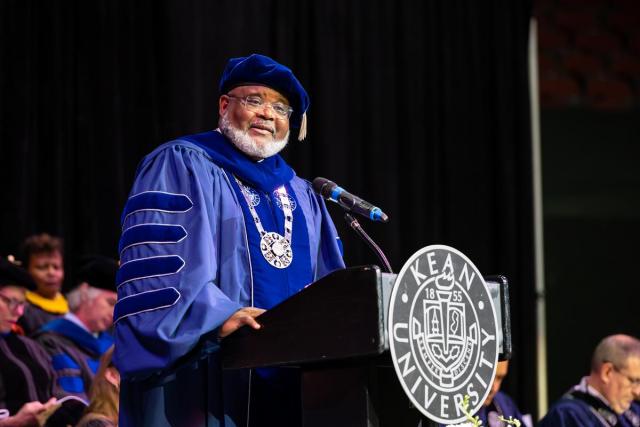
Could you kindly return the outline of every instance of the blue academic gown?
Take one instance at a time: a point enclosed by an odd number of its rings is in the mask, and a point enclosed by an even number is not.
[[[582,427],[586,426],[601,427],[640,427],[640,416],[638,413],[638,406],[634,403],[631,408],[622,414],[617,414],[604,402],[600,399],[594,396],[587,396],[585,399],[586,394],[572,394],[581,386],[576,386],[553,405],[548,412],[540,421],[538,425],[541,427]],[[579,391],[585,392],[583,386]]]
[[[113,359],[122,376],[120,414],[120,426],[217,425],[232,426],[245,423],[249,386],[247,373],[221,372],[217,358],[217,328],[240,307],[262,305],[268,308],[334,270],[344,267],[340,241],[322,198],[315,194],[309,182],[296,176],[280,156],[274,156],[257,164],[242,155],[218,132],[206,132],[163,144],[142,160],[122,218],[123,231],[120,243],[121,266],[117,275],[118,299],[114,313],[116,347]],[[265,205],[277,187],[284,184],[296,203],[294,214],[294,246],[301,230],[303,243],[294,256],[295,267],[267,274],[257,263],[264,262],[256,252],[255,229],[232,173],[264,197]],[[278,224],[277,210],[273,206],[273,223],[264,215],[265,229]],[[269,297],[269,286],[279,286],[277,298]]]

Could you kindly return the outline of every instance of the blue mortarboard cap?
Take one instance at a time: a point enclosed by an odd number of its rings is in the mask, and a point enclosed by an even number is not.
[[[236,87],[255,84],[269,87],[279,92],[286,97],[294,111],[290,120],[291,127],[300,128],[298,140],[306,138],[306,112],[310,103],[309,97],[302,85],[289,68],[264,55],[252,54],[246,57],[233,58],[228,61],[219,84],[219,94],[224,94]]]

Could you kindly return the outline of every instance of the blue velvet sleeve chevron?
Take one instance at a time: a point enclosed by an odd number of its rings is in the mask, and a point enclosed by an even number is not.
[[[144,211],[157,211],[173,213],[184,213],[193,207],[193,203],[186,194],[177,194],[160,191],[144,191],[134,195],[127,200],[122,216],[123,223],[129,215]]]
[[[229,183],[222,171],[197,147],[185,142],[173,142],[160,147],[144,159],[138,170],[134,184],[122,216],[123,233],[120,240],[121,264],[117,277],[118,299],[114,312],[116,339],[114,361],[124,378],[143,376],[168,367],[197,344],[201,336],[218,328],[230,315],[243,306],[250,305],[251,277],[242,216]]]
[[[173,244],[181,242],[187,235],[186,231],[183,226],[171,224],[141,224],[129,228],[123,232],[120,242],[119,249],[119,254],[131,246],[145,244]],[[165,195],[165,197],[176,197],[174,196],[169,196]]]

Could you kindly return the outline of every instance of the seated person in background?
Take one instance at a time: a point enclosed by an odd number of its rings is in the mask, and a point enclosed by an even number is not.
[[[85,410],[84,416],[75,427],[116,427],[118,424],[119,400],[120,377],[119,373],[112,363],[113,346],[101,357],[99,371],[94,378],[90,391],[90,404]]]
[[[38,416],[48,411],[57,402],[55,397],[60,395],[55,382],[55,375],[49,356],[35,341],[15,333],[12,328],[23,313],[25,302],[25,288],[32,289],[36,287],[27,272],[3,258],[0,258],[0,422],[0,426],[38,426]]]
[[[613,335],[605,338],[599,343],[595,350],[592,358],[590,375],[583,377],[580,383],[575,386],[558,401],[552,407],[539,424],[542,427],[589,426],[605,426],[636,427],[640,426],[640,417],[631,408],[632,403],[640,391],[640,341],[633,337],[625,335]]]
[[[66,300],[60,292],[64,278],[63,255],[63,240],[44,233],[27,237],[22,244],[21,251],[21,257],[24,267],[32,277],[36,285],[36,289],[27,292],[26,297],[28,303],[19,324],[27,335],[32,335],[44,324],[63,315],[68,312],[68,305]]]
[[[475,415],[479,417],[483,426],[496,427],[502,426],[505,424],[497,418],[500,416],[506,419],[510,417],[523,421],[523,416],[514,401],[505,393],[500,390],[502,383],[508,372],[509,361],[500,361],[497,366],[496,373],[491,389],[481,409]]]
[[[509,361],[500,361],[497,366],[495,377],[490,390],[482,406],[474,416],[479,418],[482,422],[482,426],[493,427],[502,427],[506,424],[498,418],[502,417],[508,420],[511,417],[520,421],[526,426],[530,425],[529,417],[525,418],[521,413],[514,401],[506,394],[500,391],[502,383],[508,372]]]
[[[57,373],[59,386],[66,392],[87,400],[87,393],[99,365],[99,359],[113,343],[113,338],[107,331],[113,324],[113,309],[116,301],[115,276],[118,266],[115,260],[100,256],[93,256],[84,258],[84,263],[78,272],[76,285],[67,295],[70,311],[62,317],[45,324],[33,337],[45,348],[52,357],[53,365]]]

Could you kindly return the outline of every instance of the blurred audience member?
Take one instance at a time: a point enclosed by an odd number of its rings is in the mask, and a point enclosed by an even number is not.
[[[505,425],[498,417],[502,417],[508,419],[512,417],[521,421],[528,425],[523,415],[512,398],[500,390],[502,383],[508,372],[509,361],[499,361],[496,370],[496,374],[489,393],[482,407],[476,415],[483,421],[483,426],[496,427]]]
[[[76,285],[67,295],[70,311],[62,317],[45,324],[34,337],[50,354],[57,372],[59,384],[64,391],[87,400],[86,394],[98,369],[100,356],[113,344],[113,338],[107,331],[113,324],[113,311],[117,296],[115,290],[115,276],[118,266],[115,260],[100,256],[85,257],[77,276]]]
[[[25,288],[32,289],[36,286],[27,272],[3,258],[0,258],[0,406],[3,410],[0,414],[0,426],[24,426],[39,425],[36,416],[41,415],[57,402],[54,396],[59,396],[61,391],[56,388],[54,372],[49,355],[33,340],[15,333],[11,330],[22,314],[25,306]]]
[[[100,367],[93,381],[90,391],[90,405],[85,409],[85,414],[79,422],[76,427],[116,427],[118,423],[119,399],[120,377],[119,373],[112,363],[113,346],[101,357],[100,363]]]
[[[34,279],[36,286],[35,290],[27,292],[26,297],[28,303],[25,308],[25,312],[19,323],[27,335],[32,335],[44,324],[63,315],[68,312],[68,304],[61,292],[64,276],[63,255],[64,255],[62,239],[44,233],[27,237],[22,243],[21,256],[25,268]]]
[[[599,343],[594,352],[591,363],[591,372],[551,407],[548,413],[538,424],[542,427],[605,426],[636,427],[640,426],[640,417],[631,407],[634,400],[640,395],[640,341],[633,337],[625,335],[613,335],[605,338]]]
[[[490,390],[482,406],[474,416],[478,417],[482,422],[481,426],[496,427],[502,427],[506,425],[499,417],[509,420],[511,417],[520,421],[524,426],[531,426],[530,415],[525,416],[521,413],[513,399],[505,393],[500,390],[502,383],[508,373],[509,361],[500,361],[497,365],[495,377]]]

